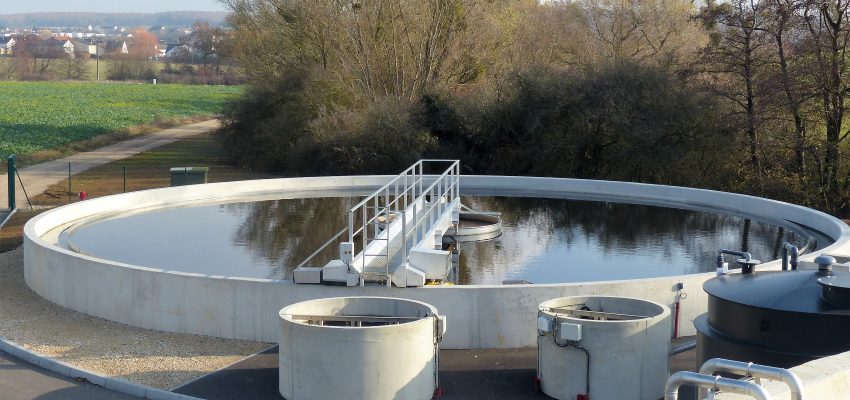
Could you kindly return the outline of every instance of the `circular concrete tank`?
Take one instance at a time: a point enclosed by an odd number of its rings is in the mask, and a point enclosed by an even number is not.
[[[580,394],[596,399],[639,400],[655,400],[664,397],[664,387],[669,374],[669,353],[672,327],[669,308],[659,303],[632,298],[599,296],[577,296],[551,300],[540,304],[538,314],[538,373],[544,393],[555,398],[576,400]]]
[[[279,353],[279,392],[287,400],[328,399],[431,399],[437,386],[438,346],[445,328],[444,317],[438,317],[436,308],[425,303],[403,299],[379,297],[342,297],[313,300],[297,303],[280,310],[281,331]]]

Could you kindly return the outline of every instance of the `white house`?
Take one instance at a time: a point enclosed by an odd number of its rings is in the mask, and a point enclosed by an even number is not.
[[[99,57],[104,55],[105,53],[105,47],[98,43],[93,43],[95,44],[89,44],[88,47],[88,53],[91,55],[95,55]]]
[[[63,51],[70,56],[71,60],[75,58],[75,47],[71,40],[67,40],[63,45]]]
[[[10,37],[6,38],[4,38],[0,39],[0,54],[12,55],[12,49],[16,42],[14,38]]]

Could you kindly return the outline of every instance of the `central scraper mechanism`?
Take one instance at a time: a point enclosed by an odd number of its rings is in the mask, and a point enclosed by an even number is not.
[[[481,213],[470,210],[460,203],[460,168],[458,160],[420,160],[367,197],[348,211],[348,227],[344,228],[297,267],[294,272],[294,282],[299,283],[319,283],[351,286],[375,283],[401,287],[422,286],[429,282],[438,283],[446,281],[452,267],[452,250],[444,250],[444,246],[474,238],[478,240],[499,236],[501,230],[501,220],[493,213]],[[347,239],[340,244],[339,258],[331,261],[322,267],[308,267],[314,256],[347,233]],[[437,168],[442,172],[438,174],[425,174],[426,169],[432,171]]]

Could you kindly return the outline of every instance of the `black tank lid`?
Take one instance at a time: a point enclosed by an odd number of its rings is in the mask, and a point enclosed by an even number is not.
[[[795,271],[759,271],[749,274],[733,274],[716,277],[705,282],[703,288],[711,296],[749,306],[794,312],[811,313],[843,314],[850,315],[850,308],[837,306],[826,301],[822,298],[823,288],[818,282],[818,278],[833,277],[845,279],[850,279],[850,274],[843,272],[819,270],[797,270]]]

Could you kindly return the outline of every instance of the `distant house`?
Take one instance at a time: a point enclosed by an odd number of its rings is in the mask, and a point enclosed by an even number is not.
[[[122,45],[121,52],[123,54],[127,54],[129,53],[127,45],[125,40]]]
[[[13,47],[16,43],[15,39],[11,37],[4,37],[0,39],[0,55],[11,55]]]
[[[106,52],[106,43],[93,43],[88,45],[88,53],[91,55],[95,55],[99,57],[103,56]]]
[[[62,44],[62,49],[64,53],[68,55],[71,59],[75,58],[75,46],[72,40],[68,39],[70,40],[65,40]]]
[[[184,54],[189,54],[194,53],[194,50],[190,47],[186,45],[176,44],[170,44],[167,46],[167,50],[164,57],[173,57],[177,55]]]

